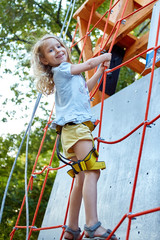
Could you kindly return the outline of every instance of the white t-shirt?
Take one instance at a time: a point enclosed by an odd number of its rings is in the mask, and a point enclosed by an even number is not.
[[[95,122],[95,120],[92,115],[90,103],[89,93],[87,85],[82,75],[81,74],[77,75],[72,75],[70,70],[71,68],[71,63],[65,62],[63,62],[57,67],[52,68],[54,81],[55,85],[55,102],[56,114],[56,118],[52,123],[52,128],[56,125],[64,126],[67,122],[72,122],[76,124],[81,123],[86,121],[90,121]]]

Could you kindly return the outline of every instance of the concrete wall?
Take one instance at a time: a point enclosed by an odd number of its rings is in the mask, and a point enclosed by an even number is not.
[[[142,133],[142,127],[127,139],[117,144],[100,144],[100,155],[99,160],[105,160],[107,168],[101,172],[101,177],[98,183],[98,206],[99,218],[105,227],[112,229],[116,226],[125,213],[128,213],[135,172],[139,150]],[[145,109],[146,109],[147,97],[149,87],[150,75],[147,75],[121,91],[115,94],[105,101],[102,131],[102,138],[108,141],[114,141],[124,136],[142,122],[144,121]],[[137,186],[133,208],[133,213],[139,212],[150,209],[155,208],[160,206],[160,128],[160,120],[158,120],[149,128],[147,128],[142,155]],[[68,199],[68,195],[72,179],[68,176],[66,168],[59,171],[54,184],[43,222],[42,227],[58,225],[63,224],[64,216]],[[145,239],[155,240],[160,239],[160,212],[154,213],[142,216],[132,221],[130,237],[129,240],[147,240]],[[160,68],[155,71],[148,121],[160,114]],[[38,240],[51,240],[60,238],[61,229],[53,230],[40,231]],[[125,240],[128,220],[126,219],[117,231],[116,234],[121,240]],[[84,211],[82,206],[80,217],[80,226],[82,229],[85,222]],[[100,104],[93,108],[93,111],[99,119]],[[98,127],[94,132],[94,136],[97,136]]]
[[[158,27],[158,23],[160,11],[160,0],[156,2],[153,9],[150,28],[150,33],[148,41],[148,47],[147,47],[148,49],[155,46],[157,33]],[[152,66],[153,62],[154,50],[150,50],[152,51],[147,52],[146,61],[146,68],[150,68]],[[156,63],[159,62],[160,62],[160,48],[158,49],[157,50],[156,59]],[[159,46],[160,44],[160,31],[159,33],[158,43],[157,46]]]
[[[151,27],[150,25],[151,32],[150,30],[151,34],[149,36],[148,45],[147,49],[148,47],[148,49],[154,46],[156,41],[157,30],[158,26],[158,22],[160,11],[160,0],[156,2],[154,6],[151,20]],[[158,45],[160,45],[160,32],[159,35]]]

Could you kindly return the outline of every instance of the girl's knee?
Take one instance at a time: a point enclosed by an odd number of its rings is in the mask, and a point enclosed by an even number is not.
[[[100,170],[95,170],[95,173],[97,177],[97,181],[99,179],[100,175]]]
[[[100,176],[100,170],[87,170],[89,171],[85,171],[85,177],[90,177],[96,179],[98,182],[98,180]]]
[[[84,171],[80,172],[76,175],[75,184],[76,186],[81,188],[83,186],[84,178],[84,172],[82,172]]]

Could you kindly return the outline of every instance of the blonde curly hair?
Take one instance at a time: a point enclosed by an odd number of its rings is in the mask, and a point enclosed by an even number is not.
[[[32,65],[34,77],[37,79],[37,83],[36,86],[38,91],[45,95],[49,95],[53,93],[54,91],[54,81],[52,69],[52,66],[46,65],[43,64],[40,59],[44,57],[43,54],[42,50],[45,40],[52,38],[56,39],[67,51],[68,55],[68,57],[67,61],[70,62],[71,62],[70,52],[69,50],[62,40],[56,36],[52,34],[45,34],[41,39],[37,41],[33,48],[32,53],[31,65]]]

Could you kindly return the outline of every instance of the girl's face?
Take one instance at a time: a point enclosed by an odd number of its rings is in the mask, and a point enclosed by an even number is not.
[[[68,54],[66,48],[62,46],[60,42],[53,38],[50,38],[45,40],[43,45],[42,48],[42,52],[44,57],[39,58],[44,65],[48,65],[54,67],[58,66],[63,62],[67,62],[68,58]]]

